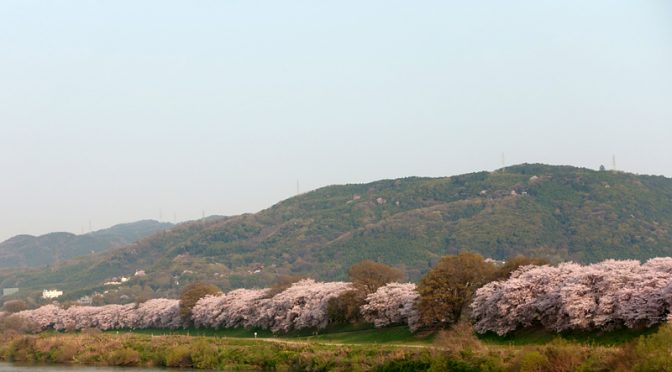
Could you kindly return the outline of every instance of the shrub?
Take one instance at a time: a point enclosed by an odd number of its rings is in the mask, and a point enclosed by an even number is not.
[[[108,365],[117,366],[139,366],[141,362],[141,358],[139,352],[133,349],[129,348],[123,348],[121,349],[115,350],[109,353],[107,357],[107,361]]]
[[[548,358],[539,351],[536,350],[525,353],[521,359],[520,364],[520,372],[545,372],[549,370],[549,362]]]
[[[35,350],[36,340],[35,336],[30,336],[22,335],[15,338],[9,344],[5,352],[4,357],[8,360],[14,362],[35,362]]]
[[[576,371],[585,360],[587,356],[583,348],[579,345],[561,341],[554,341],[543,348],[543,354],[547,359],[550,367],[545,370],[549,371]]]
[[[412,359],[404,359],[400,360],[390,360],[379,366],[374,371],[381,372],[405,372],[428,371],[432,364],[428,361]]]
[[[658,331],[651,335],[640,337],[634,349],[636,359],[633,370],[646,371],[672,371],[672,327],[668,324],[660,327]]]
[[[191,362],[194,368],[203,369],[217,369],[219,364],[219,349],[214,345],[201,339],[191,345]]]
[[[482,351],[484,347],[481,341],[477,338],[471,325],[466,321],[461,321],[448,329],[439,331],[434,342],[444,350],[448,350],[453,353],[458,353],[459,351],[466,350]]]
[[[184,345],[179,345],[168,349],[166,356],[166,367],[172,367],[183,368],[192,367],[191,351],[189,347]]]

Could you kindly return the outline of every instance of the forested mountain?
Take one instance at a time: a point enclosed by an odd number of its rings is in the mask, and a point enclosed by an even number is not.
[[[672,254],[672,179],[562,166],[524,164],[490,172],[481,172],[442,178],[407,178],[362,184],[326,187],[285,200],[259,213],[199,221],[180,225],[123,248],[77,259],[46,270],[0,272],[0,286],[38,288],[49,286],[80,291],[90,290],[108,278],[144,270],[148,275],[130,281],[134,285],[149,286],[154,290],[175,290],[188,281],[205,280],[216,283],[223,289],[241,286],[267,285],[279,274],[307,275],[319,279],[343,279],[350,265],[364,259],[370,259],[403,268],[411,281],[418,279],[442,256],[470,250],[499,260],[518,254],[544,256],[554,261],[567,260],[593,262],[609,258],[630,258],[639,259]]]
[[[40,236],[22,235],[16,236],[0,243],[0,267],[23,267],[42,266],[58,264],[62,261],[73,257],[87,255],[113,248],[122,247],[145,237],[172,227],[172,224],[149,220],[144,220],[136,222],[116,225],[110,228],[80,235],[63,232],[56,232]]]

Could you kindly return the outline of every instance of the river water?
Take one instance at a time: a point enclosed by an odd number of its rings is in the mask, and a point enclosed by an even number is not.
[[[0,362],[0,372],[63,372],[67,371],[76,372],[88,372],[92,371],[101,372],[143,372],[174,371],[178,371],[182,372],[189,371],[197,371],[202,372],[205,370],[181,369],[168,369],[152,368],[102,367],[83,366],[61,365],[34,365],[16,364]]]

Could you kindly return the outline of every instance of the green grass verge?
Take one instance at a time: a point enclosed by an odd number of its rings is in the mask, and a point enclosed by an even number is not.
[[[624,328],[612,330],[607,332],[603,331],[583,332],[576,331],[557,333],[539,328],[530,328],[517,331],[505,336],[499,336],[493,333],[488,333],[477,337],[482,341],[489,344],[508,345],[539,345],[546,344],[555,340],[563,340],[576,343],[600,346],[611,346],[620,345],[638,338],[638,337],[652,334],[657,332],[659,326],[653,326],[653,327],[641,329],[630,329]]]
[[[168,330],[164,329],[147,329],[110,331],[106,333],[131,333],[151,335],[182,335],[233,338],[255,338],[255,331],[258,338],[270,338],[303,341],[309,341],[329,343],[360,344],[431,344],[435,334],[414,335],[407,327],[403,326],[380,328],[374,328],[369,325],[353,324],[349,325],[334,326],[321,330],[314,329],[295,331],[285,334],[274,334],[268,330],[236,328],[228,329],[217,329],[195,328]]]
[[[104,332],[106,333],[129,333],[151,335],[183,335],[196,336],[240,338],[248,338],[253,339],[256,331],[258,338],[278,338],[271,331],[260,329],[229,328],[225,329],[192,328],[188,328],[186,329],[136,329],[132,330],[128,329],[120,330],[112,330]]]
[[[376,328],[360,330],[353,330],[337,331],[320,334],[313,336],[303,338],[310,341],[352,344],[432,344],[435,333],[430,334],[414,335],[407,327],[399,326],[400,327]]]
[[[149,329],[108,331],[108,333],[130,333],[154,335],[181,335],[252,339],[256,336],[262,338],[329,343],[354,344],[391,344],[428,345],[433,343],[436,333],[413,334],[406,326],[398,326],[382,328],[374,328],[370,325],[360,324],[331,326],[321,330],[311,329],[296,331],[284,334],[275,334],[268,330],[236,328],[228,329],[217,329],[195,328],[169,330],[161,329]],[[531,345],[542,345],[557,340],[562,340],[581,344],[601,346],[614,346],[621,345],[642,336],[653,334],[658,330],[658,325],[650,328],[640,329],[628,329],[624,328],[606,332],[569,332],[557,333],[538,328],[531,328],[519,330],[506,336],[501,336],[491,333],[476,336],[485,344],[518,346]]]
[[[444,358],[435,358],[428,349],[388,345],[341,345],[306,342],[270,342],[266,340],[214,337],[198,337],[177,335],[153,336],[133,332],[107,333],[84,332],[80,333],[57,333],[34,335],[0,334],[0,360],[33,365],[44,364],[77,364],[103,366],[190,368],[204,369],[237,370],[356,371],[389,370],[388,366],[393,364],[430,366],[433,362],[438,370],[444,370]]]
[[[210,332],[234,337],[197,337],[191,329],[176,332],[158,332],[154,330],[119,332],[42,333],[38,335],[23,335],[15,333],[0,334],[0,360],[22,363],[52,363],[127,366],[196,368],[234,370],[272,370],[349,371],[353,370],[370,371],[550,371],[670,371],[670,346],[672,342],[672,326],[665,324],[655,328],[639,331],[625,329],[607,333],[553,334],[539,330],[528,329],[507,337],[483,336],[480,340],[475,338],[468,327],[455,329],[439,334],[433,348],[417,347],[413,342],[430,342],[433,336],[416,337],[402,327],[375,329],[350,326],[311,336],[289,336],[275,337],[288,342],[251,339],[249,330],[237,329]]]

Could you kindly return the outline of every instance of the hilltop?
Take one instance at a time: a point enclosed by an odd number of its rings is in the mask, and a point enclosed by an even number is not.
[[[67,259],[90,254],[124,246],[160,231],[170,228],[174,225],[151,220],[144,220],[131,223],[120,224],[104,229],[80,235],[64,232],[55,232],[39,236],[19,235],[0,243],[0,267],[30,267],[52,265],[57,264]]]
[[[411,280],[417,280],[442,256],[469,250],[497,260],[520,254],[548,257],[554,261],[569,260],[593,262],[609,258],[640,259],[672,254],[672,180],[668,178],[563,166],[523,164],[491,172],[481,172],[441,178],[414,177],[361,184],[330,186],[290,198],[258,213],[185,223],[125,247],[76,259],[46,270],[24,271],[5,271],[0,274],[0,286],[39,288],[47,286],[68,289],[78,294],[98,288],[108,278],[144,270],[148,276],[132,280],[131,285],[149,286],[155,291],[174,295],[186,281],[203,280],[215,283],[223,289],[267,285],[279,274],[298,274],[326,280],[343,279],[350,265],[364,259],[371,259],[403,268]]]

